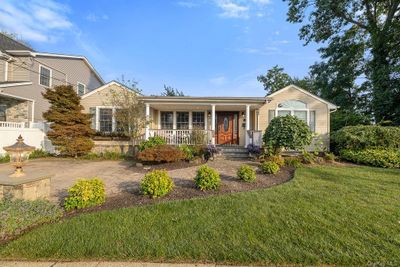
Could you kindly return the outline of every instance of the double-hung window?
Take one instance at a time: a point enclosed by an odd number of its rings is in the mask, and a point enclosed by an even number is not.
[[[177,113],[176,125],[177,129],[189,129],[189,112],[177,112],[176,115]]]
[[[192,112],[192,128],[195,129],[204,129],[205,127],[205,113],[203,112]]]
[[[173,112],[161,112],[161,121],[160,119],[161,125],[161,129],[173,129]]]
[[[40,64],[39,70],[40,68],[39,83],[40,85],[48,87],[51,87],[51,80],[52,70],[49,68],[45,67],[41,65]]]
[[[78,82],[77,83],[77,93],[79,96],[83,96],[86,92],[86,85],[82,83]]]
[[[113,112],[112,108],[100,108],[99,111],[99,128],[100,132],[109,133],[111,133],[113,130]]]
[[[0,105],[0,121],[6,121],[6,116],[7,118],[6,113],[7,109],[7,105]]]

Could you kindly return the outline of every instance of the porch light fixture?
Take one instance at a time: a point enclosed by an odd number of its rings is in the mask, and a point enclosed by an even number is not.
[[[17,142],[13,145],[2,148],[10,155],[10,162],[12,162],[15,167],[15,170],[11,177],[18,177],[23,176],[25,175],[23,171],[22,167],[24,164],[28,159],[30,152],[32,152],[35,148],[35,147],[27,145],[23,142],[24,140],[20,134],[17,140]]]

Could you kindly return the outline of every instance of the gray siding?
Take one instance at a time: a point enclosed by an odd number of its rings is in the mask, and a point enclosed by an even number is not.
[[[34,117],[35,121],[39,121],[43,120],[42,113],[46,111],[49,107],[49,103],[43,98],[41,93],[45,91],[46,87],[39,85],[39,66],[44,65],[52,70],[52,86],[70,83],[74,86],[75,90],[78,81],[85,84],[88,91],[94,90],[102,85],[102,83],[84,61],[80,59],[43,57],[39,56],[35,58],[25,57],[17,57],[18,60],[15,64],[12,73],[9,73],[9,78],[15,81],[31,81],[33,85],[18,86],[14,87],[2,88],[4,92],[23,97],[35,100],[35,112]],[[24,68],[18,67],[17,64],[23,64]]]

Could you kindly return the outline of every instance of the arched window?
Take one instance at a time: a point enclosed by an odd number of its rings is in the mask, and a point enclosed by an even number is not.
[[[275,116],[283,116],[290,115],[295,116],[301,120],[302,120],[309,126],[312,131],[315,131],[315,111],[313,110],[308,109],[307,104],[301,101],[297,100],[288,100],[278,104],[277,108],[275,111]]]

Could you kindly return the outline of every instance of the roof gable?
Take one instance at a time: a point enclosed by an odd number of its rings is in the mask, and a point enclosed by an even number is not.
[[[107,88],[112,85],[114,85],[118,86],[122,88],[138,94],[139,96],[140,94],[140,93],[136,91],[132,90],[126,86],[120,83],[115,81],[112,81],[108,83],[82,96],[81,98],[84,99],[101,91]]]
[[[297,86],[292,84],[292,85],[287,86],[271,94],[266,96],[267,99],[284,92],[285,91],[289,89],[294,89],[299,91],[307,95],[312,97],[317,100],[323,103],[327,104],[329,109],[336,109],[340,107],[336,105],[325,100]]]
[[[0,33],[0,51],[4,52],[7,50],[23,50],[34,51],[32,48],[25,44],[19,41],[14,39],[7,35],[3,33]]]

